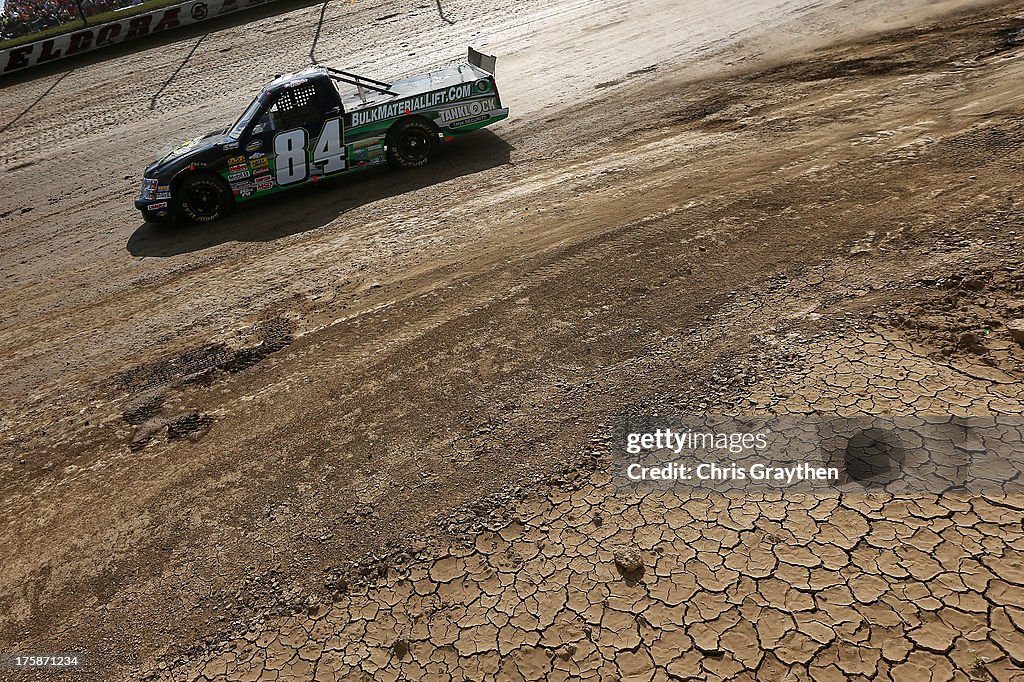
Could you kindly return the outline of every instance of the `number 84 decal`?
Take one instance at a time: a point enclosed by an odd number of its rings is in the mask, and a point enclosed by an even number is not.
[[[341,121],[338,117],[325,121],[320,137],[316,140],[312,154],[312,164],[310,164],[307,150],[308,137],[306,132],[303,128],[281,132],[274,136],[273,148],[276,158],[275,177],[277,184],[282,186],[302,182],[308,179],[310,174],[310,165],[314,167],[321,166],[324,175],[347,170],[346,148],[343,142]]]

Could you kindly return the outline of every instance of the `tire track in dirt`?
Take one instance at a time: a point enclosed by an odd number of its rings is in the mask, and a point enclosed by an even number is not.
[[[568,256],[560,250],[548,257],[539,257],[540,261],[548,264],[529,266],[526,274],[511,273],[496,277],[490,273],[448,284],[440,291],[431,292],[430,297],[442,296],[442,300],[433,302],[439,309],[415,320],[415,311],[403,306],[401,312],[401,329],[397,334],[345,349],[337,357],[346,364],[354,364],[370,356],[399,353],[402,346],[429,333],[437,333],[440,329],[458,319],[478,313],[487,308],[509,302],[558,279],[566,273],[606,257],[609,251],[619,251],[636,247],[657,234],[673,231],[679,228],[662,224],[662,220],[678,212],[677,207],[652,214],[631,223],[591,237],[588,245],[577,245],[570,249],[576,253]],[[396,300],[371,311],[366,324],[372,324],[374,317],[384,311],[392,312],[400,302]],[[458,309],[452,310],[444,299],[458,299]],[[352,317],[329,323],[328,327],[351,322]],[[615,239],[614,233],[629,233],[626,239]]]

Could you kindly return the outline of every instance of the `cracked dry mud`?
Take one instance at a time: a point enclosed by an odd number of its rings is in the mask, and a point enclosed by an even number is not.
[[[1021,171],[1024,166],[1023,3],[739,3],[724,15],[717,5],[660,2],[444,3],[450,25],[426,5],[413,10],[382,0],[354,4],[330,18],[320,49],[358,68],[398,41],[412,54],[377,64],[385,75],[450,56],[440,47],[473,39],[501,55],[513,121],[452,146],[422,173],[375,175],[237,214],[221,226],[163,231],[139,225],[128,202],[149,151],[186,120],[220,120],[242,105],[267,68],[304,59],[314,7],[211,33],[153,112],[147,105],[190,41],[148,47],[137,59],[84,62],[0,136],[2,251],[0,383],[0,650],[81,651],[90,664],[63,679],[253,680],[370,679],[1021,680],[1024,671],[1024,495],[719,495],[624,492],[611,484],[612,425],[623,415],[641,413],[1020,415],[1024,410]],[[44,71],[0,90],[0,111],[22,111],[57,77]],[[253,35],[281,37],[257,56],[243,50]],[[127,68],[132,86],[95,91]]]

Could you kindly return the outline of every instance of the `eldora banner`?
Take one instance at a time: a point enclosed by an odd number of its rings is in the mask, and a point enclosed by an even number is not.
[[[131,40],[182,26],[198,23],[212,18],[266,4],[274,0],[197,0],[95,25],[0,51],[0,74],[5,74],[83,53],[117,43]]]

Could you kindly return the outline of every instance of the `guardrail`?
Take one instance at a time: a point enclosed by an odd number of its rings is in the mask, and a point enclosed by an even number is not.
[[[194,24],[228,14],[271,3],[276,0],[196,0],[102,22],[75,30],[0,50],[0,76],[41,64],[51,62],[182,26]]]

